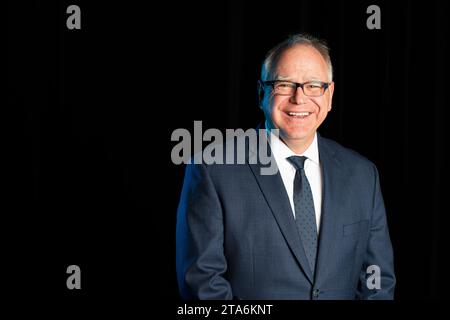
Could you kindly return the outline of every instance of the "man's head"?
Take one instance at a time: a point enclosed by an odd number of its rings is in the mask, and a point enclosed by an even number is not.
[[[284,41],[268,52],[262,67],[260,87],[261,93],[260,106],[264,112],[269,129],[280,129],[280,137],[288,144],[309,144],[312,140],[317,129],[325,119],[331,107],[334,85],[332,81],[332,66],[329,54],[329,50],[325,43],[308,35],[295,35]],[[303,83],[303,89],[297,85]]]

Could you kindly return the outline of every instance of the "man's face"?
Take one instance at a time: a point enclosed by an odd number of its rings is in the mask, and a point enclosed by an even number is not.
[[[306,96],[300,86],[294,96],[278,95],[272,92],[270,86],[266,87],[264,98],[261,105],[266,117],[268,123],[270,127],[280,130],[280,137],[286,142],[311,142],[317,129],[324,120],[331,108],[332,97],[334,89],[334,82],[325,91],[324,95],[317,97]],[[316,81],[329,82],[328,71],[328,66],[325,60],[317,50],[310,46],[302,45],[298,45],[285,51],[281,56],[269,80],[284,80],[301,83],[312,81]],[[300,112],[309,112],[309,116],[303,117],[291,114]]]

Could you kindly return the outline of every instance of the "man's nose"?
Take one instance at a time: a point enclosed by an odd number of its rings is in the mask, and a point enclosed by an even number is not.
[[[291,102],[295,104],[305,104],[307,99],[307,97],[304,93],[302,88],[301,87],[297,87],[297,89],[295,93],[291,97]]]

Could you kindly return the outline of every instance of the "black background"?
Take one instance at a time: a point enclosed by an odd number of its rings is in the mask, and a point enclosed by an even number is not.
[[[321,134],[357,151],[372,160],[379,169],[394,250],[397,281],[396,298],[400,300],[449,298],[446,264],[449,240],[446,185],[448,180],[446,150],[448,145],[449,31],[447,16],[449,5],[446,1],[282,1],[263,2],[227,1],[139,2],[50,1],[7,2],[7,110],[13,113],[3,121],[12,127],[5,136],[10,149],[5,156],[10,161],[5,171],[8,175],[5,208],[5,245],[8,257],[5,261],[13,288],[22,294],[68,302],[137,301],[153,296],[162,301],[178,301],[175,272],[175,218],[185,166],[172,165],[170,154],[172,147],[171,134],[177,127],[193,131],[193,120],[203,120],[203,128],[252,128],[264,119],[257,102],[256,83],[265,53],[289,34],[307,32],[329,41],[334,69],[335,92],[332,111],[320,130]],[[71,291],[66,288],[66,267],[72,264],[80,265],[82,272],[82,291]],[[367,7],[375,3],[381,7],[381,31],[366,28]],[[81,30],[68,30],[66,9],[72,3],[81,7]]]

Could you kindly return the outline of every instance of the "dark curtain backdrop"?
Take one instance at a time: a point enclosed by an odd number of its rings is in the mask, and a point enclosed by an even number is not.
[[[256,84],[265,52],[292,33],[306,32],[328,40],[331,50],[336,86],[332,111],[320,130],[321,134],[357,151],[374,162],[379,170],[395,255],[395,264],[398,281],[396,299],[433,299],[449,297],[446,259],[449,241],[448,222],[447,167],[449,87],[449,4],[445,1],[274,1],[270,2],[226,1],[135,2],[79,1],[10,1],[7,7],[7,110],[13,113],[3,121],[12,126],[5,138],[12,149],[4,155],[11,162],[5,170],[8,176],[5,212],[9,278],[18,292],[53,299],[65,297],[67,301],[96,301],[128,298],[145,299],[151,294],[167,301],[178,301],[175,271],[175,218],[185,168],[171,163],[171,133],[179,127],[193,131],[193,120],[203,120],[203,128],[253,128],[264,119],[257,102]],[[74,292],[66,289],[66,267],[77,263],[82,269],[82,291]],[[82,30],[66,29],[66,7],[78,3],[82,13]],[[375,3],[381,7],[381,30],[368,30],[366,7]]]

